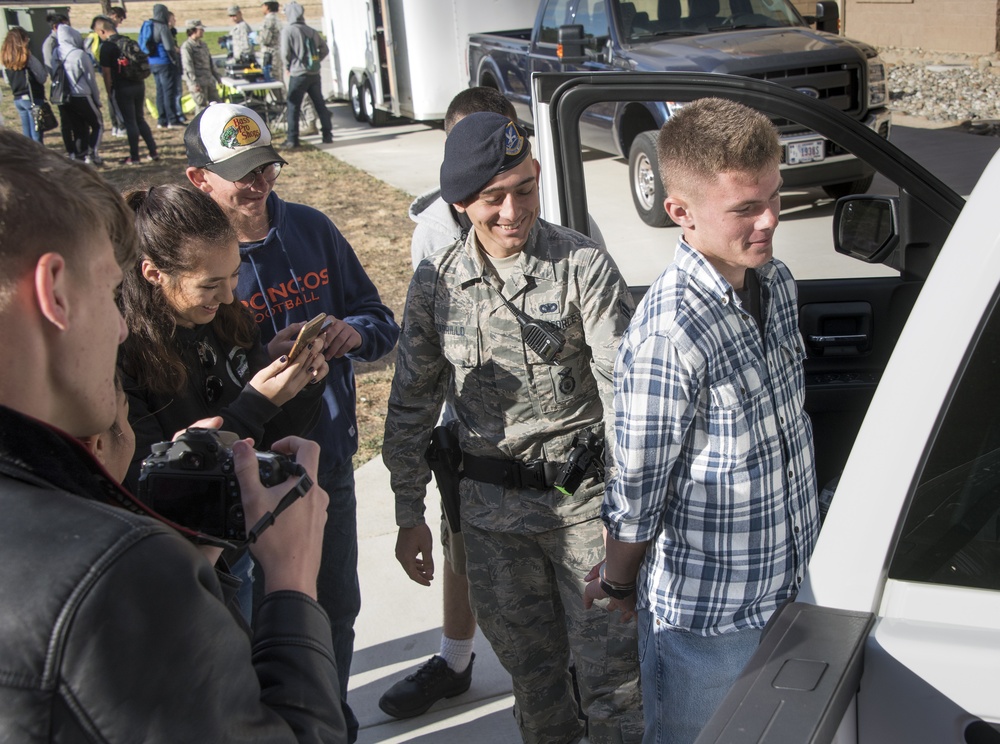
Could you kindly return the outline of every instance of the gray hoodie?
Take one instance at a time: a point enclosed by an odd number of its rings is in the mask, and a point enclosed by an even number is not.
[[[408,215],[416,224],[411,241],[411,257],[414,270],[421,260],[454,243],[471,227],[471,223],[463,226],[460,222],[460,218],[453,208],[441,199],[439,189],[434,189],[414,199],[410,206]]]
[[[320,75],[318,70],[313,71],[308,69],[305,64],[308,57],[306,43],[306,38],[310,38],[320,62],[329,55],[329,49],[325,40],[316,30],[306,25],[304,19],[304,8],[298,3],[293,1],[286,4],[284,10],[286,17],[287,25],[281,29],[281,57],[285,62],[289,75],[294,76],[310,74]]]
[[[92,60],[89,54],[85,49],[83,39],[79,32],[68,25],[64,24],[58,27],[57,32],[58,45],[56,51],[56,57],[64,66],[69,89],[72,96],[84,96],[91,97],[97,105],[100,105],[100,96]]]

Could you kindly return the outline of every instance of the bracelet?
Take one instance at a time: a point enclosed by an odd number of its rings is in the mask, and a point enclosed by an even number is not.
[[[624,600],[634,594],[637,586],[634,582],[630,584],[616,584],[608,581],[605,577],[605,569],[606,563],[602,563],[599,572],[600,587],[609,597],[620,600]]]

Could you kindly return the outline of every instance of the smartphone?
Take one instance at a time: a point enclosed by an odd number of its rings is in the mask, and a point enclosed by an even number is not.
[[[320,313],[305,324],[300,330],[292,348],[288,355],[289,361],[294,361],[299,354],[322,332],[325,327],[326,313]]]

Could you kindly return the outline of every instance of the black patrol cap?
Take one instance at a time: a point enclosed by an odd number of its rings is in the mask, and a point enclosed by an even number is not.
[[[528,157],[530,149],[526,130],[508,117],[496,113],[478,112],[466,116],[455,125],[446,138],[444,160],[440,172],[441,198],[450,205],[461,202],[475,195],[497,175],[515,167]]]

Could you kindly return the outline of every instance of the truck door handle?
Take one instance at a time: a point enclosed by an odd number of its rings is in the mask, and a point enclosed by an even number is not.
[[[853,335],[809,335],[808,340],[813,346],[819,348],[840,347],[855,346],[853,347],[867,346],[869,341],[868,336],[864,334],[857,334]]]

